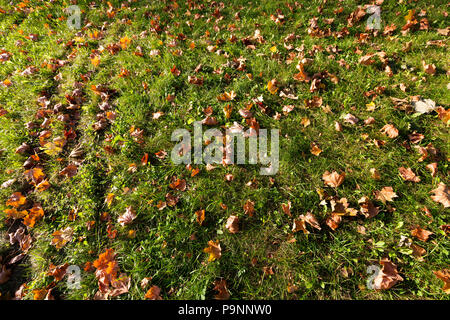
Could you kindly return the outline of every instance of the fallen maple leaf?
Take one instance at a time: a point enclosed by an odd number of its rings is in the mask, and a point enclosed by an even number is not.
[[[62,280],[65,275],[66,275],[67,269],[70,266],[68,265],[70,264],[67,263],[57,266],[50,264],[48,273],[47,274],[51,276],[53,276],[55,281],[59,281]]]
[[[355,124],[359,121],[359,119],[353,115],[349,113],[347,114],[343,117],[345,123],[346,122],[354,125]]]
[[[426,166],[427,169],[431,171],[431,176],[434,177],[435,177],[435,176],[437,172],[437,163],[435,162],[433,163],[431,163]]]
[[[309,232],[306,228],[306,225],[305,220],[301,219],[294,219],[293,223],[292,232],[297,232],[301,230],[305,234],[309,234]]]
[[[362,197],[358,202],[360,205],[360,212],[367,218],[372,218],[378,214],[379,212],[379,208],[374,205],[367,197]]]
[[[322,151],[318,145],[319,144],[313,143],[311,143],[311,146],[310,151],[313,155],[318,156],[319,156]]]
[[[169,185],[170,187],[171,188],[176,190],[185,191],[186,189],[186,180],[182,179],[177,179]]]
[[[444,208],[450,207],[450,194],[449,189],[444,183],[440,182],[437,188],[429,192],[435,194],[431,197],[433,201],[440,203],[444,206]]]
[[[436,277],[444,282],[444,286],[442,289],[446,294],[450,294],[450,269],[442,269],[444,270],[437,271],[433,271]]]
[[[331,187],[336,188],[340,186],[343,182],[345,177],[345,173],[340,174],[335,171],[334,170],[331,174],[329,171],[327,171],[323,174],[322,179],[323,179],[325,184]]]
[[[278,90],[277,83],[276,79],[273,79],[268,82],[267,87],[268,91],[272,94],[276,94],[276,93]]]
[[[318,230],[321,230],[320,224],[319,223],[315,216],[310,212],[307,212],[306,215],[300,215],[299,218],[303,220],[314,228]]]
[[[411,235],[417,238],[422,241],[426,242],[428,240],[429,236],[433,234],[434,233],[424,229],[423,229],[418,226],[412,230],[411,231]]]
[[[374,285],[374,289],[379,290],[385,290],[389,289],[393,286],[399,281],[403,281],[403,278],[399,275],[397,270],[397,266],[388,259],[381,259],[380,264],[382,265],[382,269],[380,271],[375,277],[373,281]]]
[[[30,209],[27,215],[27,216],[24,217],[23,222],[24,224],[30,228],[33,228],[36,222],[40,220],[44,215],[44,212],[42,208],[39,204],[34,204],[33,208]]]
[[[8,206],[12,206],[16,208],[26,203],[26,197],[21,194],[23,193],[19,192],[14,192],[6,202],[7,207]]]
[[[72,164],[70,164],[59,173],[61,175],[65,175],[69,178],[74,177],[77,173],[78,171],[78,167],[76,165]]]
[[[384,203],[386,203],[386,201],[393,201],[393,197],[394,198],[398,197],[395,192],[394,192],[392,187],[384,187],[382,190],[374,192],[375,196],[376,199],[381,201]]]
[[[416,183],[421,181],[421,179],[417,176],[415,174],[412,170],[411,168],[407,168],[401,167],[397,170],[399,170],[400,175],[403,179],[407,181],[411,181]]]

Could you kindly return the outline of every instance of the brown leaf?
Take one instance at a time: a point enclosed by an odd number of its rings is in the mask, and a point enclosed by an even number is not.
[[[70,164],[59,173],[61,175],[65,175],[69,178],[73,177],[77,174],[78,168],[76,165]]]
[[[3,267],[0,263],[1,270],[0,268],[0,285],[6,283],[9,279],[11,275],[12,271],[11,269],[7,269],[5,264]]]
[[[149,289],[145,295],[145,298],[151,300],[162,300],[162,298],[160,295],[161,289],[157,286],[154,285]]]
[[[423,261],[422,255],[426,254],[426,250],[420,246],[413,243],[410,247],[413,251],[412,255],[420,261]]]
[[[213,290],[217,291],[218,292],[214,297],[215,299],[220,300],[228,300],[230,296],[229,292],[227,288],[226,280],[222,279],[221,280],[217,280],[214,282],[214,286]]]
[[[237,233],[239,230],[239,219],[237,216],[231,215],[227,220],[225,228],[226,227],[229,231],[231,233]]]
[[[403,281],[403,278],[399,275],[397,270],[397,266],[390,261],[390,260],[386,258],[380,261],[382,268],[380,272],[376,276],[374,279],[374,288],[377,290],[385,290],[389,289],[393,286],[399,281]]]
[[[123,215],[119,216],[118,221],[121,226],[124,226],[130,224],[135,218],[136,220],[136,215],[132,207],[130,206],[128,207],[127,207],[125,212]]]
[[[204,252],[209,254],[208,262],[210,262],[220,258],[221,256],[221,247],[218,240],[215,242],[211,240],[208,243],[208,247],[204,248]]]
[[[311,143],[311,146],[310,151],[313,155],[318,156],[319,156],[322,151],[322,149],[320,149],[319,145],[315,143]]]
[[[326,219],[326,224],[333,230],[337,229],[337,228],[342,221],[342,219],[341,215],[340,215],[333,213],[332,212],[331,216]]]
[[[416,183],[420,182],[421,179],[417,176],[415,174],[412,170],[411,168],[407,168],[401,167],[397,170],[399,170],[400,175],[403,179],[407,181],[411,181]]]
[[[449,189],[444,183],[440,182],[437,188],[431,191],[430,193],[434,193],[433,197],[432,195],[431,197],[433,201],[440,203],[444,206],[444,208],[450,207],[450,196]]]
[[[431,176],[434,177],[436,176],[437,170],[437,163],[435,162],[433,163],[431,163],[426,166],[427,169],[431,171]]]
[[[244,213],[252,217],[255,211],[254,208],[254,202],[249,199],[245,202],[243,209],[244,209]]]
[[[381,201],[384,203],[386,203],[386,201],[393,201],[393,197],[394,198],[398,197],[395,192],[394,192],[392,187],[384,187],[382,190],[374,192],[375,196],[376,199]]]
[[[290,211],[291,207],[291,201],[288,201],[286,204],[284,203],[281,204],[282,209],[284,213],[291,217],[292,216]]]
[[[423,229],[418,226],[416,228],[411,231],[411,235],[417,238],[422,241],[426,242],[428,240],[429,236],[433,234],[434,233],[424,229]]]
[[[51,245],[54,245],[57,249],[61,249],[63,247],[69,242],[72,240],[73,231],[72,228],[68,227],[67,228],[53,232],[52,236],[54,237],[51,242]]]
[[[376,216],[379,212],[379,208],[374,205],[368,198],[364,197],[362,197],[358,202],[360,205],[360,212],[367,218],[372,218]]]
[[[450,269],[442,269],[444,270],[437,271],[433,271],[436,277],[444,282],[444,286],[442,289],[446,294],[450,294]]]
[[[380,131],[385,134],[389,137],[393,139],[397,137],[399,133],[398,129],[397,129],[391,124],[386,124]]]
[[[340,174],[335,171],[334,170],[331,174],[329,171],[327,171],[323,174],[322,179],[323,179],[325,184],[334,188],[336,188],[340,186],[343,182],[345,177],[345,173]]]
[[[300,217],[299,218],[303,220],[314,228],[318,230],[321,230],[320,224],[319,223],[315,216],[310,212],[307,212],[306,215],[300,215]]]
[[[205,219],[205,210],[197,210],[195,213],[196,217],[196,221],[200,224],[198,225],[202,225]]]
[[[359,121],[359,119],[353,115],[349,113],[344,116],[344,122],[349,123],[354,125],[355,124]]]
[[[182,179],[177,179],[169,185],[170,187],[171,188],[176,190],[185,191],[186,189],[186,180]]]
[[[305,220],[301,219],[294,219],[293,223],[292,232],[297,232],[301,230],[305,234],[309,234],[309,232],[306,228],[306,225]]]
[[[8,206],[12,206],[15,208],[17,208],[22,205],[26,203],[26,197],[23,196],[21,192],[14,192],[6,202],[7,207]]]

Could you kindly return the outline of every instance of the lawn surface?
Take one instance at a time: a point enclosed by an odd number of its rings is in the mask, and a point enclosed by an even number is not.
[[[160,299],[449,299],[443,288],[450,281],[449,200],[449,104],[448,5],[446,1],[377,1],[381,9],[381,30],[367,30],[367,1],[108,1],[0,1],[0,214],[0,299],[20,298],[27,299]],[[271,176],[260,175],[261,165],[175,165],[171,160],[172,132],[179,128],[193,131],[193,121],[204,121],[221,130],[233,125],[280,130],[280,163],[278,172]],[[77,30],[75,18],[65,9],[76,2],[81,10],[81,26]],[[377,277],[386,290],[370,290],[374,268],[383,266]],[[67,275],[79,266],[82,280],[77,287]],[[240,219],[233,229],[225,227],[230,216]],[[426,113],[415,112],[418,107],[429,108]]]

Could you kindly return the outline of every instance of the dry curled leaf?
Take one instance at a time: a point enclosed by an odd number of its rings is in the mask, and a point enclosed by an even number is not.
[[[196,218],[196,220],[199,225],[202,225],[205,219],[205,210],[198,210],[195,212]]]
[[[321,230],[320,224],[319,223],[315,216],[311,212],[307,212],[306,215],[300,215],[300,217],[299,218],[303,220],[314,228],[318,230]]]
[[[245,202],[245,203],[243,207],[244,211],[244,213],[252,217],[255,211],[254,206],[254,202],[249,199]]]
[[[64,229],[56,231],[52,233],[53,238],[50,245],[54,245],[57,249],[61,249],[63,247],[69,242],[72,240],[73,231],[72,228],[68,227]]]
[[[306,225],[305,220],[301,219],[294,219],[293,223],[292,232],[297,232],[301,230],[305,234],[309,234],[309,232],[306,228]]]
[[[162,297],[160,296],[161,290],[159,287],[154,285],[149,289],[145,295],[145,299],[154,300],[162,300]]]
[[[122,227],[123,226],[130,224],[136,217],[136,215],[132,207],[130,206],[128,207],[127,207],[125,212],[123,215],[119,216],[118,221]]]
[[[325,223],[333,230],[337,229],[339,225],[342,221],[342,219],[341,215],[334,213],[332,213],[331,216],[326,219]]]
[[[391,124],[386,124],[380,131],[385,134],[390,138],[393,139],[397,137],[399,133],[398,129],[397,129]]]
[[[228,229],[230,233],[237,233],[239,230],[239,219],[237,216],[231,215],[227,220],[225,228]]]
[[[209,241],[208,242],[208,247],[204,248],[204,252],[209,254],[208,262],[210,262],[220,258],[221,256],[221,248],[220,244],[218,240],[215,242],[211,240]]]
[[[230,295],[230,294],[227,288],[226,280],[222,279],[221,280],[217,280],[214,282],[214,286],[213,290],[217,291],[217,294],[213,297],[217,300],[225,300],[229,299]]]

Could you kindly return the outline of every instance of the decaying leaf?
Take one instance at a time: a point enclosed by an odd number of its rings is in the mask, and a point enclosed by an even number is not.
[[[397,137],[399,133],[398,129],[397,129],[391,124],[386,124],[380,131],[387,135],[389,138],[393,139]]]
[[[444,282],[444,286],[442,289],[446,294],[450,294],[450,269],[442,269],[444,270],[437,271],[433,271],[436,277]]]
[[[198,210],[195,212],[197,224],[198,222],[200,226],[201,225],[202,225],[205,219],[205,211],[204,209],[202,210]]]
[[[244,207],[244,213],[252,217],[255,211],[254,206],[254,202],[249,199],[245,202],[243,209]]]
[[[333,213],[332,212],[331,216],[326,219],[325,223],[333,230],[337,229],[339,225],[342,221],[342,219],[341,215]]]
[[[68,227],[64,229],[56,231],[52,233],[53,238],[50,245],[54,245],[57,249],[61,249],[63,247],[69,242],[72,240],[73,231],[72,228]]]
[[[217,280],[214,282],[214,286],[213,290],[217,291],[217,294],[213,297],[217,300],[228,300],[230,296],[230,294],[227,288],[227,285],[226,280],[222,279],[221,280]]]
[[[145,295],[145,299],[154,300],[162,300],[162,297],[160,296],[161,290],[159,287],[154,285],[149,289]]]
[[[118,218],[118,221],[122,227],[123,226],[130,224],[135,218],[136,220],[136,215],[132,207],[130,205],[128,208],[127,206],[125,213]]]
[[[335,171],[334,170],[331,174],[329,171],[327,171],[323,174],[322,179],[323,179],[325,184],[331,187],[336,188],[340,186],[343,182],[345,177],[345,173],[342,173],[340,174]]]
[[[428,239],[428,238],[434,233],[427,230],[421,228],[421,227],[418,226],[412,230],[411,231],[411,235],[417,238],[422,241],[426,242]]]
[[[434,193],[434,195],[430,198],[434,201],[440,203],[446,208],[450,207],[450,191],[449,189],[444,183],[440,182],[437,188],[431,191],[430,193]]]
[[[415,183],[420,182],[421,179],[413,172],[411,168],[407,168],[401,167],[399,169],[400,176],[405,180],[408,181],[417,182]]]
[[[382,268],[375,277],[373,281],[373,285],[374,289],[379,290],[385,290],[389,289],[393,286],[398,282],[404,279],[399,275],[397,270],[397,266],[388,259],[381,259],[380,263],[382,266]]]
[[[227,220],[225,228],[228,229],[230,233],[237,233],[239,230],[239,219],[237,216],[231,215]]]
[[[218,240],[214,242],[215,241],[210,240],[209,242],[208,240],[208,247],[204,248],[204,252],[209,254],[208,262],[211,262],[221,257],[221,248],[220,244]]]
[[[375,196],[376,199],[381,201],[381,202],[385,203],[388,201],[393,201],[394,198],[398,197],[396,193],[394,192],[392,187],[383,187],[380,191],[376,191],[374,192]]]

